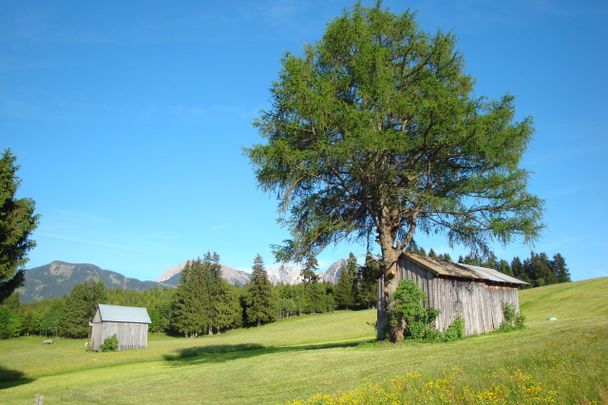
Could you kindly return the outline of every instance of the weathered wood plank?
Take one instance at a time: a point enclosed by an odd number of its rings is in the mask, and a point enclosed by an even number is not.
[[[402,256],[398,262],[398,280],[411,280],[420,286],[427,295],[426,305],[438,309],[440,313],[435,323],[435,327],[442,331],[446,330],[458,315],[462,316],[465,322],[465,335],[484,333],[498,328],[503,320],[503,303],[510,303],[519,311],[517,288],[507,285],[499,285],[486,280],[475,280],[443,277],[438,277],[432,272],[415,262],[408,260],[406,256]],[[378,295],[381,300],[381,285],[379,284]]]

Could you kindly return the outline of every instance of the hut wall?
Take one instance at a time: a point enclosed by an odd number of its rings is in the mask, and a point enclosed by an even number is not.
[[[136,348],[143,348],[147,347],[148,324],[142,323],[116,322],[109,322],[93,322],[91,336],[91,346],[93,350],[99,350],[100,346],[106,338],[116,335],[118,340],[118,350],[122,350]]]
[[[444,332],[460,313],[465,323],[465,335],[486,333],[499,327],[503,319],[502,303],[509,303],[519,310],[517,289],[509,286],[492,285],[482,281],[477,281],[437,277],[434,273],[403,257],[398,262],[398,280],[412,280],[421,287],[428,297],[426,305],[437,309],[441,312],[435,322],[435,328]]]

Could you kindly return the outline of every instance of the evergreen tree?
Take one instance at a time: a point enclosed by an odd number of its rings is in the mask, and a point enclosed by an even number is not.
[[[560,253],[556,253],[553,257],[552,261],[550,262],[550,266],[552,269],[556,282],[559,283],[570,282],[571,278],[569,270],[566,265],[565,260]]]
[[[441,254],[437,257],[442,261],[449,262],[453,261],[448,253],[443,253],[445,254]]]
[[[513,273],[511,267],[507,261],[503,259],[501,259],[498,263],[496,270],[497,270],[505,274],[513,276]]]
[[[210,324],[210,315],[208,310],[204,304],[208,299],[208,291],[204,282],[203,267],[199,258],[186,264],[176,291],[173,306],[171,323],[174,330],[186,337],[196,337],[200,334],[207,331]]]
[[[251,281],[246,288],[246,317],[249,324],[259,326],[264,323],[272,322],[274,315],[274,311],[272,299],[272,289],[264,265],[262,257],[258,254],[255,258],[253,264]]]
[[[203,301],[204,311],[209,314],[209,323],[207,327],[207,334],[212,335],[215,328],[218,332],[223,325],[226,316],[225,312],[226,310],[227,292],[225,286],[222,282],[220,258],[216,252],[207,252],[204,256],[202,261],[203,271],[204,287],[207,292],[203,297]]]
[[[421,247],[417,245],[416,241],[413,238],[405,251],[423,256],[427,255],[426,254],[424,248]]]
[[[437,256],[433,248],[431,248],[428,253],[428,257],[431,258],[437,258]]]
[[[89,323],[92,319],[95,313],[97,304],[106,302],[106,290],[102,281],[87,281],[75,285],[72,290],[65,298],[65,309],[63,314],[62,327],[64,336],[78,338],[87,337],[89,333]]]
[[[380,263],[371,253],[367,253],[364,265],[359,268],[357,296],[357,304],[362,307],[369,308],[376,306],[377,302],[377,281],[381,273]]]
[[[523,267],[522,260],[517,256],[512,259],[511,264],[511,270],[514,276],[515,277],[519,279],[528,283],[530,282],[530,280],[528,276]]]
[[[339,278],[335,288],[335,299],[337,307],[343,309],[347,309],[352,308],[355,304],[356,279],[357,269],[357,263],[355,255],[350,252],[346,265],[341,270]]]
[[[306,296],[306,303],[305,312],[310,313],[317,313],[324,312],[325,305],[323,300],[324,296],[323,289],[319,283],[319,279],[316,271],[318,268],[318,263],[316,258],[312,253],[308,253],[301,274],[303,281],[303,285]]]
[[[34,214],[35,204],[31,198],[14,198],[21,181],[16,174],[19,168],[15,157],[9,149],[5,149],[0,160],[0,303],[9,297],[11,293],[23,283],[24,276],[22,268],[27,261],[27,254],[35,245],[35,241],[28,239],[37,226],[39,219],[39,215]]]
[[[301,272],[302,279],[305,284],[310,283],[314,283],[318,282],[318,276],[316,272],[318,268],[318,263],[316,258],[312,253],[307,254],[305,262]]]
[[[241,293],[239,288],[231,285],[225,279],[220,279],[220,284],[219,289],[220,293],[216,301],[219,308],[217,312],[217,317],[213,326],[219,334],[223,329],[227,329],[242,326],[243,320],[242,308],[240,302]]]

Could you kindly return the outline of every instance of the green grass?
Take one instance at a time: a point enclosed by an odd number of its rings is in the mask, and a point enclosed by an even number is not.
[[[110,353],[89,353],[84,350],[84,340],[59,339],[54,345],[41,345],[41,338],[31,337],[0,341],[0,404],[32,403],[36,394],[45,395],[45,403],[108,403],[141,404],[158,402],[167,403],[273,403],[307,398],[315,402],[335,402],[351,396],[382,395],[408,392],[423,397],[433,385],[434,401],[441,399],[441,382],[450,381],[455,399],[469,389],[482,404],[491,402],[490,389],[499,381],[507,388],[521,386],[527,391],[540,390],[564,403],[587,403],[608,401],[608,277],[524,291],[520,293],[521,308],[527,317],[527,327],[523,330],[472,337],[453,343],[406,343],[397,345],[373,343],[375,311],[342,312],[293,318],[257,328],[236,330],[217,336],[189,339],[152,335],[147,349]],[[515,392],[503,397],[510,402],[522,403],[530,399]],[[313,396],[319,392],[334,394],[330,397]],[[523,386],[525,377],[537,385]],[[556,316],[558,321],[546,321],[549,316]],[[515,372],[521,370],[523,377]]]

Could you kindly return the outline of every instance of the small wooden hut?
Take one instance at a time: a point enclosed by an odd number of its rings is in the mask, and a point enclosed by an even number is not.
[[[444,332],[459,314],[464,319],[466,335],[481,334],[498,328],[504,319],[503,312],[503,303],[511,304],[519,311],[518,293],[517,287],[527,283],[493,269],[458,263],[452,263],[414,254],[403,253],[397,264],[398,272],[396,276],[400,280],[411,280],[421,287],[427,296],[426,306],[438,309],[440,313],[435,321],[435,328]],[[379,281],[379,305],[383,297],[381,291],[382,277]]]
[[[96,351],[100,350],[100,346],[106,338],[116,335],[118,342],[118,350],[122,350],[136,348],[145,348],[147,344],[148,325],[152,322],[151,321],[146,308],[99,304],[96,312],[91,323],[91,337],[89,345],[91,349]]]

